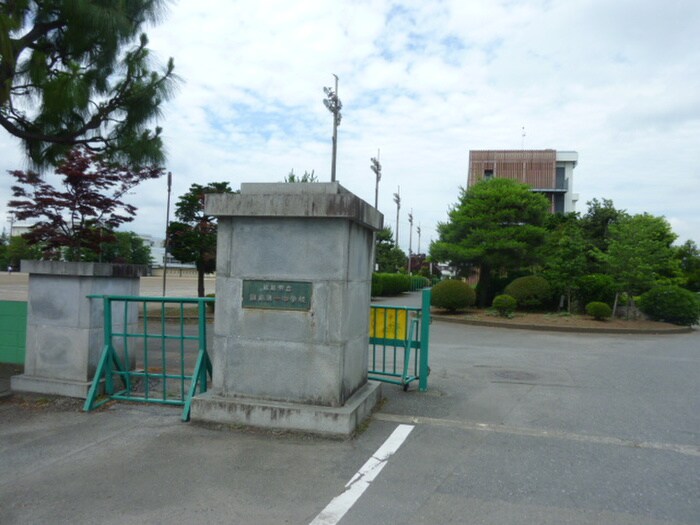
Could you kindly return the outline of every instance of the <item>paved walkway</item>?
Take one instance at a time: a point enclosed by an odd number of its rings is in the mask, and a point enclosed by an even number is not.
[[[464,326],[433,322],[430,389],[426,394],[385,385],[386,402],[355,440],[329,441],[309,436],[202,427],[179,422],[179,409],[119,403],[86,415],[79,410],[80,402],[57,401],[45,396],[0,398],[0,523],[102,523],[106,524],[203,522],[210,523],[273,524],[339,523],[343,525],[376,523],[559,524],[661,525],[700,524],[700,334],[645,336],[556,334]],[[402,441],[391,440],[398,428],[412,427]],[[354,501],[341,515],[339,511],[345,501]]]

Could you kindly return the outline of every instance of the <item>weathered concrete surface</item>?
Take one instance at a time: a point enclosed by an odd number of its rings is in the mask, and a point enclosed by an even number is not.
[[[30,271],[28,283],[28,305],[26,351],[23,375],[12,377],[12,390],[78,397],[86,396],[104,346],[104,316],[102,299],[88,299],[88,295],[138,295],[140,273],[145,268],[91,263],[72,263],[45,261],[22,261],[23,269]],[[113,313],[114,326],[124,325],[124,309],[116,309]],[[127,323],[133,328],[138,322],[138,311],[134,306],[128,313]]]
[[[345,438],[352,435],[360,424],[371,415],[373,409],[381,399],[381,383],[369,381],[362,387],[341,407],[331,407],[297,403],[287,403],[217,395],[215,391],[210,391],[195,398],[192,405],[192,421],[228,425],[239,425],[297,431],[303,429],[323,436]]]
[[[358,392],[367,393],[367,342],[371,280],[375,232],[382,224],[382,215],[336,183],[326,184],[263,184],[243,185],[240,195],[207,195],[206,212],[218,216],[217,259],[217,303],[215,321],[213,396],[236,399],[229,407],[249,406],[254,398],[262,406],[250,423],[263,426],[261,414],[269,414],[268,402],[310,405],[312,413],[319,413],[315,407],[332,407],[340,409]],[[272,309],[244,303],[244,284],[251,281],[300,283],[310,294],[308,309]],[[199,402],[193,409],[193,417],[200,420],[208,413]],[[277,427],[282,421],[268,416],[268,426]],[[287,423],[313,420],[305,417],[288,420],[281,428],[288,428]],[[218,410],[217,422],[228,410]],[[240,422],[240,417],[234,416],[230,422]],[[318,432],[328,432],[322,425]],[[230,409],[231,415],[241,411]],[[339,409],[337,418],[344,417]]]
[[[79,413],[80,404],[57,407],[43,395],[34,400],[0,398],[0,522],[4,525],[49,523],[57,525],[98,522],[102,524],[182,523],[307,524],[335,497],[343,492],[348,482],[400,423],[416,425],[412,433],[340,524],[397,523],[412,525],[453,523],[513,525],[697,525],[700,521],[699,479],[700,465],[700,382],[700,333],[658,336],[555,334],[436,323],[432,325],[430,390],[425,393],[384,385],[386,401],[363,432],[350,441],[325,440],[302,434],[225,431],[180,423],[180,409],[117,402],[90,414]]]
[[[210,194],[206,196],[205,210],[207,214],[224,217],[308,217],[348,219],[373,230],[380,230],[383,225],[383,214],[344,188],[337,182],[331,183],[299,183],[295,184],[281,183],[266,184],[262,183],[241,184],[241,193],[237,195],[223,194]]]

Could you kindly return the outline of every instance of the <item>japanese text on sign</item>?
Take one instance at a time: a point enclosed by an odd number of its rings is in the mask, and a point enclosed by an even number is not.
[[[279,309],[290,310],[309,310],[311,302],[311,291],[312,287],[310,282],[282,281],[243,280],[243,288],[242,307],[247,308]]]

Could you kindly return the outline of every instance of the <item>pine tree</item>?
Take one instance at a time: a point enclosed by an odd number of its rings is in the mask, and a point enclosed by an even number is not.
[[[160,72],[152,69],[147,36],[141,31],[147,23],[157,21],[163,10],[164,0],[74,0],[14,0],[0,3],[0,125],[11,134],[19,138],[30,161],[39,168],[58,164],[74,146],[81,145],[121,163],[133,165],[162,164],[164,159],[161,129],[148,127],[160,115],[161,105],[171,94],[175,80],[172,58]]]

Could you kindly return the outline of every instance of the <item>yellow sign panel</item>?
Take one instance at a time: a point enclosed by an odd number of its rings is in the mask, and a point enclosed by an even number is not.
[[[376,307],[371,307],[370,318],[370,338],[391,339],[406,340],[408,335],[407,326],[408,312],[405,310],[399,310]]]

